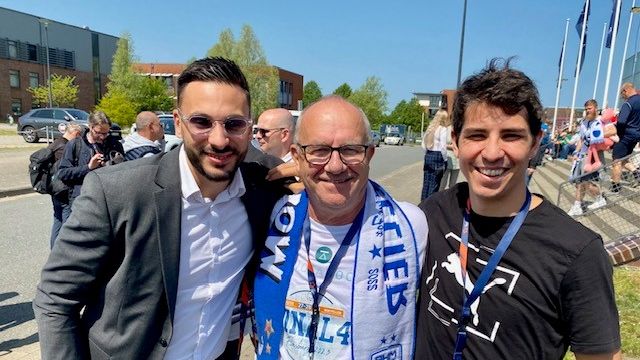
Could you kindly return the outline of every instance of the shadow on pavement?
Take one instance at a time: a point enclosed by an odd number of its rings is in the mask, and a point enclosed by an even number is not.
[[[35,318],[31,302],[23,302],[23,303],[0,305],[0,333],[19,325],[32,320]],[[9,351],[12,349],[38,342],[38,336],[37,333],[22,339],[11,339],[0,343],[0,352]],[[0,293],[0,303],[19,295],[18,293],[14,292]]]
[[[11,353],[12,349],[20,348],[20,347],[36,343],[39,341],[38,334],[36,333],[22,339],[13,339],[5,341],[0,344],[0,356],[2,356]]]

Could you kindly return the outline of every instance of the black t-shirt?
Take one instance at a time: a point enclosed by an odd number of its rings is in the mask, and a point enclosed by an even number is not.
[[[620,348],[619,325],[612,282],[612,268],[604,250],[600,236],[573,220],[561,210],[546,200],[529,212],[522,226],[485,287],[484,292],[472,306],[472,318],[467,327],[468,337],[463,355],[465,359],[562,359],[568,347],[579,353],[609,353]],[[416,359],[452,359],[463,296],[460,264],[458,255],[464,208],[468,197],[468,185],[462,182],[447,191],[438,193],[423,202],[420,206],[426,214],[429,228],[427,258],[422,273],[418,314]],[[484,266],[513,218],[493,218],[471,213],[467,268],[468,274],[466,295],[468,295]]]

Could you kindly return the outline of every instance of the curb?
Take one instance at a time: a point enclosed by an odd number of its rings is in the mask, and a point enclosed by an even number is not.
[[[26,186],[28,187],[16,187],[4,189],[0,189],[0,198],[10,197],[15,196],[32,193],[36,193],[33,189],[33,188]]]

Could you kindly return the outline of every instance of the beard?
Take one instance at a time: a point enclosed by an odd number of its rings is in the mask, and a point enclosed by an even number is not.
[[[218,182],[223,182],[230,181],[234,176],[238,168],[241,161],[243,160],[246,153],[240,153],[238,150],[228,146],[222,149],[211,148],[207,150],[204,149],[198,150],[191,147],[185,146],[185,151],[188,159],[195,170],[209,181]],[[201,160],[201,156],[204,155],[221,153],[225,153],[230,151],[232,155],[236,155],[236,162],[230,170],[225,170],[221,168],[218,168],[222,173],[213,174],[206,171]]]

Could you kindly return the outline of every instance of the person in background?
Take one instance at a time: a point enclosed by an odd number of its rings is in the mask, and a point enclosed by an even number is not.
[[[460,172],[458,160],[456,156],[453,151],[452,137],[451,135],[452,127],[450,124],[447,129],[447,164],[439,189],[441,191],[450,188],[458,182],[459,171]]]
[[[430,197],[420,204],[428,220],[427,256],[422,273],[417,330],[416,359],[562,359],[569,347],[578,360],[620,359],[620,328],[612,278],[612,268],[600,236],[568,216],[548,200],[527,190],[525,177],[529,159],[537,152],[542,134],[540,130],[543,108],[533,81],[522,72],[510,68],[508,60],[503,65],[495,58],[485,69],[466,79],[459,88],[453,107],[453,143],[466,181]]]
[[[574,203],[567,214],[571,216],[579,216],[583,214],[583,202],[585,193],[589,193],[595,200],[586,207],[590,210],[594,210],[606,205],[606,199],[603,197],[601,189],[598,183],[600,179],[598,171],[586,171],[584,165],[587,160],[587,155],[589,150],[589,146],[595,141],[594,133],[598,134],[603,132],[603,128],[601,120],[597,113],[597,104],[596,100],[592,99],[585,102],[585,117],[580,121],[578,140],[573,167],[570,180],[576,183],[576,193]],[[600,165],[605,163],[604,151],[598,149],[597,154]]]
[[[158,142],[164,138],[164,130],[157,115],[150,111],[143,111],[136,116],[136,131],[125,138],[123,145],[125,159],[128,161],[157,154],[163,151]]]
[[[89,129],[82,135],[69,142],[67,145],[57,173],[59,179],[69,186],[69,204],[71,205],[80,194],[85,176],[90,172],[98,168],[120,162],[124,161],[124,150],[121,143],[110,134],[111,122],[103,111],[94,111],[89,115],[88,122]]]
[[[56,239],[64,221],[68,218],[71,211],[71,206],[69,202],[69,197],[68,190],[67,190],[51,196],[53,208],[53,221],[50,240],[50,247],[53,248]],[[56,162],[60,161],[64,154],[65,148],[68,142],[76,138],[81,135],[82,129],[81,125],[74,122],[67,123],[62,137],[55,139],[48,147],[54,151],[54,158]]]
[[[617,134],[620,140],[613,145],[612,152],[613,164],[612,162],[611,187],[611,192],[619,192],[621,188],[620,181],[621,181],[623,162],[625,168],[630,171],[636,183],[640,183],[640,171],[633,162],[620,160],[632,154],[633,150],[640,140],[640,96],[637,92],[632,83],[624,83],[621,88],[620,93],[622,98],[626,100],[621,107],[616,124]]]
[[[450,123],[449,115],[446,110],[440,108],[436,113],[428,127],[422,139],[422,146],[425,151],[423,170],[423,185],[421,195],[421,200],[423,200],[438,190],[447,165],[447,130]]]
[[[292,115],[287,109],[280,108],[268,109],[261,114],[258,119],[255,136],[259,143],[261,150],[266,153],[280,158],[285,162],[291,162],[292,158],[290,148],[293,142],[295,127],[294,119]]]

